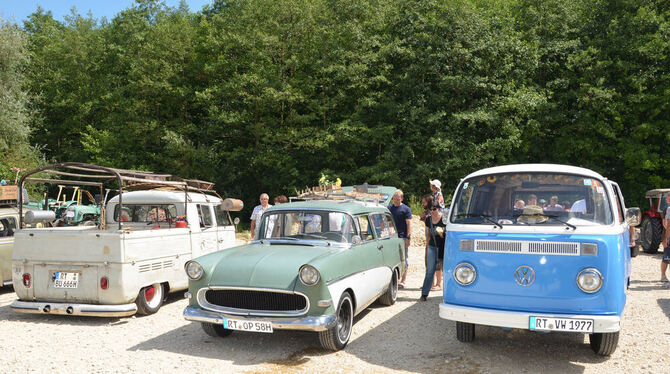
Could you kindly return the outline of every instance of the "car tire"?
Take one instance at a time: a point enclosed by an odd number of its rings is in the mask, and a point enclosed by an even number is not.
[[[642,243],[643,249],[645,253],[654,254],[658,252],[658,249],[662,239],[663,229],[661,220],[657,218],[645,217],[642,222],[640,230],[640,238]]]
[[[461,342],[467,343],[473,341],[475,337],[475,324],[456,321],[456,330],[457,340]]]
[[[202,328],[207,335],[214,337],[224,337],[228,336],[232,334],[233,330],[223,328],[223,325],[218,324],[206,323],[204,322],[200,324]]]
[[[318,333],[320,342],[323,348],[328,350],[335,351],[343,349],[347,344],[350,338],[353,322],[354,309],[351,295],[347,292],[344,292],[341,297],[336,310],[336,325],[325,331],[321,331]]]
[[[619,332],[615,332],[613,333],[595,333],[589,334],[589,340],[591,348],[596,354],[603,356],[608,356],[612,354],[616,349],[618,343],[619,337]]]
[[[163,285],[158,283],[142,288],[139,292],[136,302],[138,313],[142,315],[148,315],[156,313],[162,305],[165,298],[165,289]]]
[[[390,282],[388,287],[384,294],[380,296],[378,300],[380,304],[388,306],[392,305],[396,302],[398,289],[398,274],[396,270],[393,269]]]

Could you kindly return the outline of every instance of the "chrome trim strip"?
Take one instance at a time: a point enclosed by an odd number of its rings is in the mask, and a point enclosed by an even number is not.
[[[393,268],[386,266],[377,266],[375,267],[367,268],[367,269],[345,275],[342,275],[332,279],[326,282],[326,286],[330,286],[332,284],[348,278],[359,274],[373,269],[381,268],[388,267],[386,268],[391,268],[392,271],[394,269]],[[400,267],[400,263],[396,265],[399,269]]]
[[[196,297],[198,304],[203,308],[214,312],[223,313],[240,316],[256,316],[279,317],[294,317],[306,314],[310,307],[310,299],[304,294],[299,292],[277,289],[266,288],[211,286],[209,287],[204,287],[198,290]],[[206,299],[205,293],[210,290],[229,290],[270,292],[277,293],[292,294],[302,296],[306,301],[306,307],[299,311],[293,311],[289,312],[283,311],[262,311],[256,310],[231,308],[223,307],[209,303]]]
[[[3,282],[3,284],[1,285],[6,286],[13,285],[13,281],[11,280]]]
[[[581,251],[581,242],[557,242],[539,241],[517,240],[502,240],[474,239],[474,252],[503,253],[541,255],[579,256]]]
[[[324,331],[329,329],[336,325],[337,320],[335,315],[309,316],[300,318],[270,317],[259,317],[251,316],[251,317],[216,313],[204,310],[191,306],[187,306],[184,310],[183,315],[186,320],[206,323],[219,324],[223,324],[223,318],[236,319],[247,319],[257,321],[271,322],[273,329],[301,330],[308,331]]]
[[[80,304],[41,302],[31,302],[16,300],[11,304],[11,308],[16,312],[22,313],[43,314],[73,315],[80,316],[115,317],[121,317],[133,315],[137,312],[137,306],[135,303],[115,305]],[[48,306],[50,311],[46,312],[44,310]],[[71,307],[72,313],[66,311]]]
[[[450,320],[492,326],[523,329],[529,330],[529,320],[530,316],[534,316],[550,318],[566,318],[589,319],[594,321],[594,333],[616,332],[620,330],[620,316],[616,315],[592,315],[540,313],[509,311],[471,307],[449,304],[442,302],[439,306],[439,314],[440,318]]]

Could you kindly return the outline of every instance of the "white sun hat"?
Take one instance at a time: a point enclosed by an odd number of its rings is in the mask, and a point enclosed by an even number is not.
[[[435,179],[435,180],[430,181],[430,185],[432,185],[438,188],[439,189],[441,189],[441,182],[439,180]]]

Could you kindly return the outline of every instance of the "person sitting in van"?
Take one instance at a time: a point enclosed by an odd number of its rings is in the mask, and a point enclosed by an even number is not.
[[[574,212],[576,212],[584,214],[586,213],[586,204],[585,199],[583,199],[576,201],[572,206],[570,210],[570,212],[576,213]]]
[[[552,196],[550,199],[549,205],[544,209],[547,211],[556,211],[558,212],[563,211],[563,207],[562,206],[558,204],[558,197],[556,196]]]
[[[528,204],[526,205],[538,205],[537,196],[534,194],[530,194],[528,197]]]
[[[516,200],[516,201],[513,209],[519,210],[523,210],[525,208],[525,204],[524,200],[520,199]]]

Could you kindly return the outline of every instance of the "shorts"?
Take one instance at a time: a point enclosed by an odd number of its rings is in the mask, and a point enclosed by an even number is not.
[[[666,246],[664,249],[662,260],[663,263],[670,264],[670,246]]]
[[[443,268],[443,259],[439,259],[438,257],[437,261],[436,270],[442,270]]]

